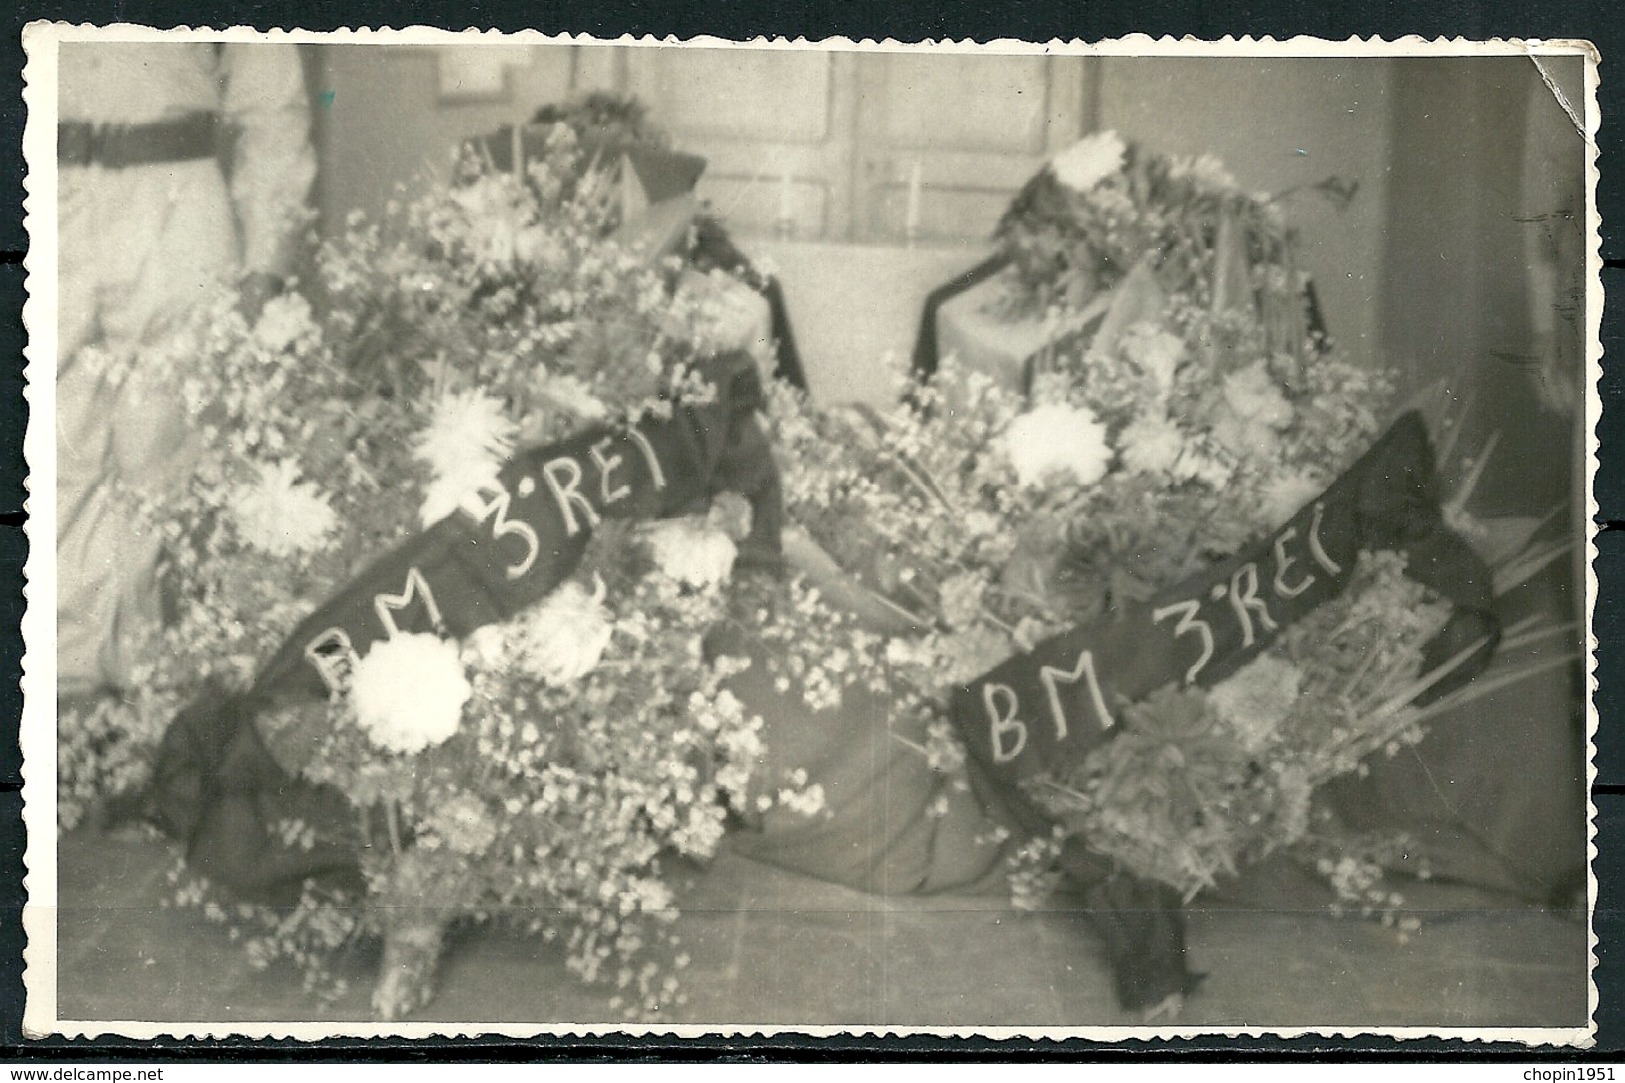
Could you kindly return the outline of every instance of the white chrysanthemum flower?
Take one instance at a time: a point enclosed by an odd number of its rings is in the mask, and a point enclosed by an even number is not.
[[[464,706],[473,693],[465,674],[456,643],[425,633],[399,634],[375,644],[354,666],[351,681],[351,696],[359,725],[377,746],[397,753],[415,753],[444,742],[457,731]]]
[[[1275,429],[1285,428],[1293,420],[1293,410],[1279,386],[1270,374],[1265,361],[1261,359],[1224,377],[1222,389],[1225,404],[1241,419]]]
[[[981,615],[986,583],[981,576],[968,572],[963,572],[946,578],[939,589],[939,606],[943,619],[950,628],[958,629],[967,627],[975,623]]]
[[[518,431],[518,424],[508,416],[501,402],[477,389],[447,392],[434,405],[430,422],[414,446],[414,456],[428,465],[434,477],[465,477],[487,471],[494,477],[502,462],[511,454]]]
[[[1243,748],[1256,753],[1265,748],[1282,722],[1287,718],[1299,698],[1302,674],[1293,663],[1271,654],[1263,654],[1209,691],[1209,703],[1219,718],[1235,731]]]
[[[1204,153],[1193,158],[1175,158],[1170,163],[1170,176],[1176,179],[1188,178],[1200,185],[1218,191],[1235,192],[1239,183],[1220,158],[1210,153]],[[1264,194],[1261,201],[1268,202],[1274,197]]]
[[[657,521],[649,525],[642,535],[659,570],[670,578],[693,587],[706,588],[720,585],[728,580],[737,554],[737,547],[726,531],[699,517]]]
[[[498,486],[498,465],[469,464],[463,474],[435,477],[427,484],[419,511],[421,524],[426,528],[462,508],[476,514],[483,501],[480,491]]]
[[[1324,487],[1323,483],[1311,474],[1294,472],[1276,476],[1265,485],[1261,497],[1262,510],[1265,521],[1273,527],[1283,524],[1318,495]]]
[[[475,858],[488,850],[498,836],[498,826],[491,816],[484,802],[470,794],[457,794],[431,812],[427,818],[427,827],[454,852]]]
[[[337,518],[326,496],[315,484],[298,481],[299,467],[297,461],[286,459],[261,468],[256,481],[240,490],[230,502],[230,510],[237,532],[245,544],[275,557],[316,550],[335,529]]]
[[[1213,421],[1212,434],[1216,441],[1239,456],[1269,462],[1276,456],[1279,442],[1276,434],[1292,422],[1294,410],[1270,374],[1264,361],[1259,360],[1225,377],[1222,386],[1222,403]]]
[[[1104,179],[1122,169],[1125,161],[1126,144],[1113,130],[1091,134],[1055,156],[1050,163],[1057,179],[1064,185],[1080,193],[1087,192]]]
[[[582,678],[598,665],[612,638],[613,626],[602,604],[602,598],[589,593],[578,583],[572,580],[562,583],[534,608],[525,623],[521,657],[526,668],[539,679],[556,687],[566,686]]]
[[[273,353],[284,351],[304,338],[319,334],[308,301],[299,293],[289,292],[272,297],[265,303],[253,328],[252,337],[256,346]]]
[[[556,267],[562,265],[567,257],[562,243],[552,232],[540,226],[529,226],[518,229],[514,235],[514,254],[519,261],[545,267]]]
[[[1022,485],[1037,486],[1056,472],[1065,472],[1080,485],[1092,485],[1103,477],[1112,456],[1105,428],[1088,409],[1058,404],[1038,406],[1014,419],[1004,434],[1004,447]]]
[[[478,389],[446,393],[435,403],[430,422],[413,447],[414,456],[429,466],[431,477],[419,514],[425,527],[443,518],[465,504],[475,502],[480,488],[494,485],[504,461],[512,452],[520,426],[507,415],[501,403]]]
[[[1180,458],[1174,470],[1175,476],[1185,480],[1196,480],[1214,489],[1221,489],[1230,482],[1233,472],[1230,466],[1209,454],[1187,446],[1186,451]]]
[[[464,662],[468,667],[488,670],[497,668],[507,662],[510,652],[510,637],[514,634],[511,625],[504,623],[482,625],[464,638],[461,645]]]
[[[754,512],[748,500],[740,494],[732,492],[722,492],[713,497],[710,507],[706,514],[706,521],[713,527],[722,531],[737,543],[749,538],[754,522]]]
[[[679,288],[678,301],[692,307],[692,330],[701,349],[718,352],[745,350],[755,355],[769,345],[758,336],[763,303],[761,297],[738,279],[718,268],[704,274],[692,271],[686,273]]]
[[[1173,474],[1185,450],[1185,437],[1176,424],[1164,416],[1145,415],[1132,422],[1122,433],[1119,440],[1124,466],[1131,472],[1149,474]]]
[[[933,663],[944,684],[949,687],[968,684],[989,670],[1003,663],[1015,653],[1015,648],[1008,636],[984,625],[977,625],[967,629],[934,638],[938,654]]]
[[[1142,323],[1129,328],[1123,336],[1122,349],[1125,356],[1154,379],[1161,394],[1165,397],[1172,389],[1176,372],[1185,356],[1185,343],[1180,337],[1149,323]]]

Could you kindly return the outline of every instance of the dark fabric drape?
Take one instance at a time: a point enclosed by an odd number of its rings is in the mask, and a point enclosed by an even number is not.
[[[595,517],[650,518],[669,516],[723,490],[740,492],[754,505],[752,533],[741,547],[740,560],[776,564],[782,520],[777,473],[766,437],[754,419],[763,397],[753,361],[743,353],[717,359],[717,398],[704,406],[679,406],[666,418],[647,417],[629,430],[598,429],[514,456],[499,475],[501,493],[479,518],[458,511],[378,558],[295,628],[244,692],[209,687],[173,721],[161,743],[145,810],[161,828],[186,844],[189,863],[244,898],[283,903],[296,899],[307,879],[342,888],[358,883],[358,856],[344,846],[347,797],[306,782],[268,749],[257,721],[269,711],[323,711],[333,679],[328,667],[361,655],[367,647],[395,633],[426,632],[456,637],[512,615],[544,597],[571,573],[582,554]],[[307,850],[280,841],[275,824],[314,817],[334,828],[335,843]]]

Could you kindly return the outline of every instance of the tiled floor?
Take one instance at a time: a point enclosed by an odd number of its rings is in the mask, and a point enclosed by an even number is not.
[[[683,895],[682,936],[693,961],[685,982],[690,1001],[670,1015],[673,1023],[1023,1028],[1113,1025],[1133,1022],[1116,1008],[1099,947],[1066,912],[1018,913],[992,898],[879,899],[726,854],[696,876]],[[1331,917],[1288,869],[1255,873],[1221,899],[1200,903],[1189,919],[1192,965],[1210,974],[1180,1022],[1217,1028],[1364,1025],[1450,1027],[1583,1025],[1586,1013],[1586,929],[1574,915],[1519,908],[1477,893],[1434,887],[1411,896],[1426,925],[1406,942],[1374,922]],[[204,924],[193,911],[160,907],[174,855],[161,840],[78,833],[59,845],[59,1015],[73,1020],[366,1020],[370,958],[353,959],[354,987],[334,1004],[316,1006],[290,970],[254,971],[220,927]],[[461,936],[445,959],[437,997],[423,1018],[483,1022],[613,1022],[607,993],[584,990],[565,970],[558,949],[488,928]]]

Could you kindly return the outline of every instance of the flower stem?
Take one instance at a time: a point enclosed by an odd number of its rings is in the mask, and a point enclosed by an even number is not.
[[[398,855],[402,852],[402,846],[397,807],[395,800],[386,800],[385,806],[387,831],[392,852]]]

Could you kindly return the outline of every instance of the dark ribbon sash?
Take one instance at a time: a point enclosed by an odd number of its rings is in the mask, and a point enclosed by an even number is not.
[[[313,878],[343,887],[358,886],[358,864],[354,849],[337,843],[303,850],[280,843],[271,825],[288,818],[343,823],[347,818],[344,795],[301,779],[270,754],[256,721],[274,707],[326,699],[348,662],[391,634],[423,631],[458,638],[481,626],[508,618],[543,598],[576,568],[593,527],[604,518],[642,519],[671,516],[723,490],[742,493],[753,504],[753,531],[740,550],[743,562],[776,563],[782,519],[778,478],[767,439],[754,417],[763,395],[753,362],[743,353],[716,359],[718,396],[706,405],[676,405],[666,417],[646,417],[629,429],[596,428],[556,444],[520,453],[507,465],[476,511],[457,511],[379,558],[299,625],[270,658],[246,693],[206,690],[171,722],[159,749],[147,811],[166,831],[185,842],[192,866],[245,897],[287,903]]]
[[[725,488],[751,498],[754,530],[743,549],[745,557],[776,558],[781,521],[777,476],[767,439],[753,417],[762,395],[751,360],[735,354],[734,375],[711,406],[677,406],[667,419],[646,418],[630,429],[592,428],[564,441],[518,454],[501,471],[496,488],[480,493],[481,507],[445,518],[377,560],[296,629],[260,673],[253,690],[260,696],[327,695],[333,686],[334,668],[375,642],[396,633],[429,632],[458,639],[484,625],[504,620],[544,598],[576,567],[594,526],[602,519],[649,519],[670,516]]]
[[[1172,682],[1211,686],[1266,649],[1281,630],[1346,589],[1361,550],[1397,549],[1408,556],[1408,574],[1453,603],[1454,611],[1445,629],[1424,648],[1424,665],[1431,669],[1478,642],[1479,648],[1423,698],[1437,697],[1467,681],[1488,663],[1500,632],[1491,611],[1491,576],[1479,556],[1444,523],[1437,494],[1433,454],[1421,416],[1409,412],[1322,494],[1264,541],[1214,569],[1203,572],[1106,620],[1061,634],[996,667],[952,696],[949,712],[969,751],[968,770],[974,789],[992,814],[1016,830],[1036,836],[1054,825],[1018,782],[1038,772],[1076,762],[1112,736],[1118,708]],[[1058,864],[1083,894],[1086,915],[1103,939],[1121,1005],[1142,1011],[1175,994],[1191,994],[1201,979],[1188,968],[1179,895],[1166,886],[1140,879],[1091,850],[1088,837],[1068,838]]]
[[[1118,703],[1136,701],[1169,682],[1207,686],[1225,678],[1270,646],[1281,630],[1346,589],[1361,550],[1398,550],[1408,557],[1408,574],[1454,604],[1450,623],[1425,649],[1424,663],[1431,669],[1480,639],[1484,642],[1471,658],[1429,691],[1434,698],[1470,679],[1488,663],[1498,635],[1489,570],[1465,541],[1445,524],[1439,501],[1432,448],[1419,413],[1405,413],[1376,444],[1324,492],[1258,545],[1143,602],[1130,604],[1106,620],[1065,632],[1001,664],[953,695],[949,710],[972,756],[991,779],[1009,782],[1077,761],[1113,734]]]

